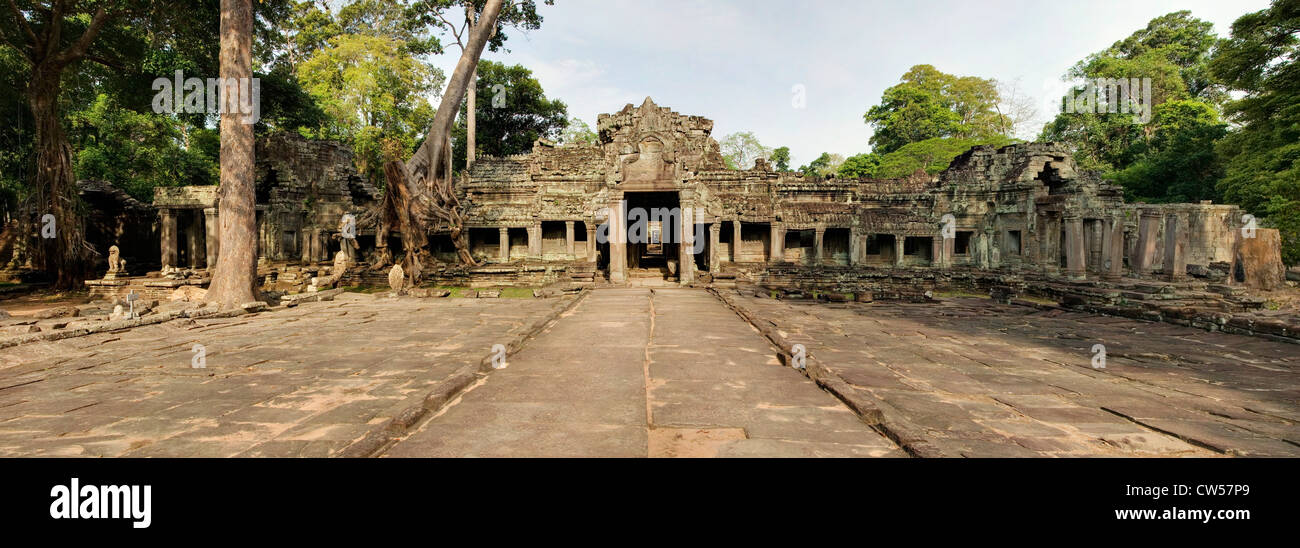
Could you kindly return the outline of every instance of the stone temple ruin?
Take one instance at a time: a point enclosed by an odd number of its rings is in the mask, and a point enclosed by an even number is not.
[[[480,266],[460,265],[446,226],[433,227],[424,263],[431,282],[474,287],[620,285],[752,285],[772,294],[829,298],[927,300],[933,291],[979,291],[1006,300],[1033,295],[1088,310],[1228,329],[1228,315],[1260,308],[1264,301],[1246,290],[1284,287],[1277,231],[1253,227],[1237,206],[1210,204],[1126,204],[1120,189],[1090,172],[1079,172],[1066,146],[1047,142],[974,147],[935,177],[921,172],[902,179],[821,178],[776,171],[762,160],[746,171],[726,168],[708,118],[680,114],[647,101],[598,118],[598,144],[560,146],[540,140],[529,154],[481,159],[455,183],[468,212],[468,243]],[[376,242],[378,190],[357,173],[346,147],[279,134],[257,144],[257,211],[262,289],[285,295],[313,290],[310,279],[319,276],[344,285],[385,285],[388,265],[376,264],[379,246],[399,250],[398,235]],[[110,294],[207,284],[206,269],[216,260],[217,195],[213,187],[158,188],[154,203],[159,219],[161,270],[150,277],[91,281],[95,292]],[[344,214],[359,218],[353,251],[340,233]]]

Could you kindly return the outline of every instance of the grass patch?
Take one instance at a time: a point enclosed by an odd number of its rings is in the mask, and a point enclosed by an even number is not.
[[[956,290],[958,291],[936,291],[932,293],[935,298],[977,298],[988,299],[992,298],[987,294]]]
[[[522,299],[527,298],[533,298],[533,288],[527,287],[508,287],[486,288],[473,288],[450,286],[438,286],[433,289],[445,290],[450,293],[449,297],[454,298],[465,298],[469,292],[473,292],[492,289],[501,291],[500,298]]]

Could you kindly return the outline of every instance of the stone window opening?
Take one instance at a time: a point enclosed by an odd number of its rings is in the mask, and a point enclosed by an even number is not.
[[[850,250],[851,231],[847,228],[828,228],[825,232],[823,238],[823,259],[827,264],[848,266],[850,263],[851,248]]]
[[[953,254],[957,256],[968,256],[970,253],[970,243],[974,233],[973,231],[957,231],[954,240],[954,249]]]
[[[933,240],[931,237],[905,237],[904,242],[904,256],[923,260],[927,261],[931,260]]]
[[[872,262],[892,263],[894,261],[895,247],[895,237],[891,234],[872,234],[867,237],[865,249],[865,256]]]
[[[1013,256],[1020,256],[1022,253],[1022,230],[1007,230],[1003,250],[1005,254]]]

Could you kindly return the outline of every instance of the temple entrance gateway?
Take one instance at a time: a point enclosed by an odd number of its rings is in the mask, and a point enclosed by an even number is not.
[[[684,240],[682,228],[682,214],[678,192],[627,192],[625,196],[627,208],[625,221],[627,240],[626,252],[629,283],[650,282],[654,283],[677,282],[680,278],[681,244]]]

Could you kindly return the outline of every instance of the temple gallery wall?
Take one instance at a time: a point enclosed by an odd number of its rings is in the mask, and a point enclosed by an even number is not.
[[[562,146],[539,140],[530,153],[502,158],[482,158],[457,179],[457,192],[468,205],[470,250],[481,266],[459,266],[446,227],[432,227],[427,250],[431,281],[473,286],[654,283],[692,285],[751,283],[777,289],[839,291],[884,298],[952,287],[1019,293],[1059,293],[1060,284],[1114,284],[1121,281],[1172,284],[1179,289],[1227,295],[1246,288],[1273,289],[1284,286],[1277,231],[1243,226],[1243,213],[1237,206],[1214,204],[1128,204],[1119,188],[1077,168],[1065,146],[1048,142],[972,148],[936,176],[920,172],[903,179],[839,179],[778,172],[761,160],[748,171],[726,168],[708,118],[678,114],[649,100],[598,118],[598,144]],[[374,212],[382,193],[353,169],[350,151],[337,144],[277,134],[258,142],[256,177],[260,270],[267,290],[289,293],[312,290],[311,279],[328,275],[341,284],[383,284],[380,248],[400,250],[397,233],[377,242]],[[154,216],[158,263],[127,264],[128,271],[166,286],[206,283],[206,272],[218,259],[219,198],[215,187],[158,188],[149,214]],[[113,294],[132,287],[131,276],[120,276],[95,290]],[[346,214],[358,219],[355,244],[341,237]],[[152,256],[129,248],[122,242],[124,256]]]

